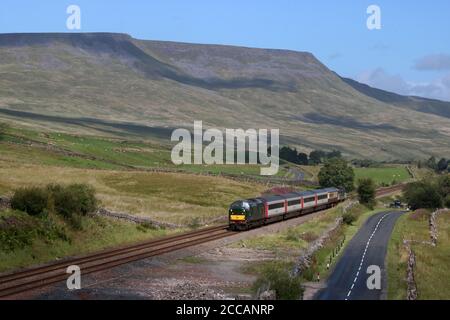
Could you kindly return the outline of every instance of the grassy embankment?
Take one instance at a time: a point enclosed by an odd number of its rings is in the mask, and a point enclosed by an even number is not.
[[[22,212],[9,210],[0,212],[0,272],[43,263],[69,256],[84,254],[106,248],[166,235],[176,230],[154,229],[146,226],[112,220],[101,217],[84,217],[80,219],[81,225],[75,228],[62,218],[53,214],[46,216],[34,217]]]
[[[436,248],[428,244],[412,243],[412,249],[416,256],[416,266],[414,274],[418,292],[418,299],[424,300],[429,299],[447,300],[450,299],[450,286],[448,266],[450,265],[450,213],[447,212],[438,216],[437,222],[438,228],[438,239]],[[387,256],[388,276],[388,299],[406,299],[406,291],[407,287],[406,283],[407,253],[403,244],[403,240],[430,241],[429,224],[429,211],[419,210],[401,216],[397,222],[395,227],[389,244]]]

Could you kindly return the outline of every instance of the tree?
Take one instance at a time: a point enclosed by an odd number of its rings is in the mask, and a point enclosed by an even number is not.
[[[334,150],[332,151],[328,153],[327,153],[326,157],[329,159],[334,158],[341,158],[342,156],[341,152],[338,150]]]
[[[442,172],[446,170],[447,170],[448,166],[448,162],[445,158],[441,158],[437,164],[437,170],[438,172]]]
[[[407,185],[404,191],[404,197],[413,210],[421,208],[429,208],[434,209],[442,207],[443,200],[438,188],[437,184],[433,183],[429,181],[421,181],[419,182],[414,182]]]
[[[436,170],[437,166],[435,157],[433,156],[431,156],[427,161],[426,163],[427,167],[431,169]]]
[[[367,205],[371,207],[372,207],[375,202],[375,198],[376,188],[374,181],[370,178],[362,178],[364,179],[359,179],[358,184],[357,193],[358,191],[358,196],[360,203]]]
[[[306,153],[302,153],[300,152],[297,157],[298,159],[298,164],[303,165],[307,165],[308,163],[308,155]]]
[[[311,163],[314,164],[318,164],[322,163],[322,159],[326,157],[326,152],[325,152],[321,150],[314,150],[310,152],[309,158]]]
[[[322,167],[320,171],[318,176],[320,185],[323,187],[333,187],[342,188],[349,192],[354,189],[354,173],[353,169],[349,166],[345,160],[341,158],[333,158],[326,161],[324,167]]]

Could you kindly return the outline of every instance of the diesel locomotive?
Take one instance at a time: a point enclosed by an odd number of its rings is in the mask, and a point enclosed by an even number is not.
[[[287,219],[333,207],[346,199],[346,193],[342,190],[335,188],[321,189],[290,193],[281,195],[262,196],[257,198],[236,201],[230,205],[229,212],[229,226],[231,230],[241,231],[266,224]]]

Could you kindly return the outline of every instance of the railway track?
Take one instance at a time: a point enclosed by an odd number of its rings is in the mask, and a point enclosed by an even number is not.
[[[385,195],[395,192],[403,190],[406,186],[406,184],[400,184],[396,185],[388,187],[380,188],[376,190],[376,197],[384,196]]]
[[[133,245],[116,249],[107,250],[77,258],[70,259],[51,264],[4,275],[0,275],[0,298],[6,298],[13,295],[44,287],[49,285],[66,281],[69,275],[66,272],[68,266],[75,265],[80,267],[82,274],[87,274],[104,270],[128,263],[200,244],[234,235],[234,232],[228,230],[228,225],[222,225],[222,226],[206,228],[200,230],[140,243]]]
[[[128,263],[193,246],[233,235],[236,233],[228,230],[228,225],[221,225],[221,226],[205,228],[199,230],[143,242],[128,246],[105,250],[84,256],[68,259],[50,264],[3,275],[0,275],[0,299],[4,299],[14,295],[44,287],[49,285],[66,281],[69,275],[66,272],[68,266],[76,265],[80,268],[83,275],[105,270]],[[397,185],[389,187],[377,189],[376,196],[378,197],[402,190],[406,185]]]

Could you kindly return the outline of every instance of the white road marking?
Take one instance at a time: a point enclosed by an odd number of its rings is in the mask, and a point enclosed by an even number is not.
[[[358,270],[355,277],[352,285],[349,291],[348,290],[347,298],[344,299],[347,300],[348,300],[348,298],[351,294],[357,280],[365,258],[365,256],[371,241],[373,237],[378,229],[380,224],[382,221],[389,213],[387,213],[381,217],[371,235],[369,238],[367,243],[363,254],[361,260]]]

